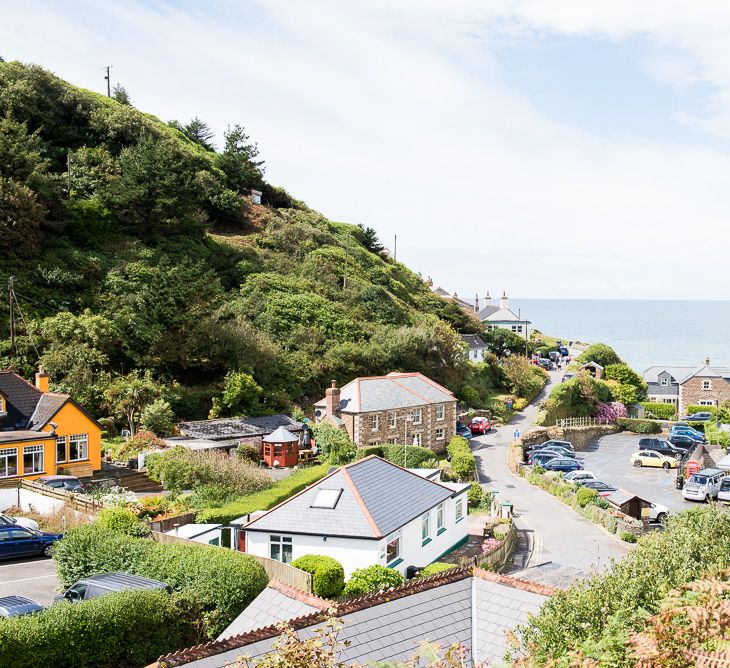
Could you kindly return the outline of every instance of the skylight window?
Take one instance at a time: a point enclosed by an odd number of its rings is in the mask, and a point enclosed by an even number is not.
[[[342,488],[333,489],[319,488],[313,502],[310,507],[315,508],[322,508],[333,509],[335,508],[343,490]]]

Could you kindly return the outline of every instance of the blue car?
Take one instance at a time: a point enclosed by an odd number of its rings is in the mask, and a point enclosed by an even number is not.
[[[702,433],[695,429],[691,427],[683,425],[674,425],[671,430],[671,436],[678,435],[686,436],[698,443],[702,443],[706,442],[706,436]]]
[[[473,436],[471,431],[468,426],[461,423],[457,423],[456,431],[457,435],[461,436],[467,439],[471,439]]]
[[[50,557],[53,544],[64,536],[60,534],[43,532],[15,525],[0,525],[0,559],[11,559],[29,556],[41,556]]]
[[[555,458],[545,463],[542,467],[548,470],[566,472],[574,471],[583,469],[582,465],[578,460],[567,458]]]
[[[563,456],[554,452],[539,452],[531,456],[528,461],[528,464],[541,466],[545,467],[546,463],[559,458],[563,458]]]

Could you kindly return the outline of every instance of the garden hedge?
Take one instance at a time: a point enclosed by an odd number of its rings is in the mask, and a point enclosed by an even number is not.
[[[388,568],[379,564],[375,564],[365,568],[358,569],[354,571],[344,587],[343,594],[347,596],[360,596],[396,587],[404,583],[404,579],[400,572],[392,568]]]
[[[371,455],[375,455],[379,457],[384,458],[384,446],[378,445],[371,445],[357,448],[356,453],[356,460],[362,459]]]
[[[469,443],[466,439],[460,436],[453,436],[447,447],[447,452],[450,458],[451,471],[462,481],[468,481],[474,479],[476,468],[476,460],[470,448]]]
[[[292,566],[311,573],[313,577],[312,580],[313,590],[316,595],[325,598],[330,598],[339,596],[342,592],[344,587],[344,570],[341,564],[336,560],[330,557],[323,555],[308,554],[301,557],[292,562]]]
[[[616,422],[617,426],[626,431],[641,434],[652,434],[661,433],[662,429],[661,425],[657,421],[626,418],[618,418]]]
[[[227,524],[235,519],[258,510],[268,510],[326,476],[329,469],[329,464],[322,464],[317,466],[302,468],[283,479],[278,481],[270,488],[241,498],[218,507],[206,508],[196,513],[196,523],[216,523]]]
[[[180,648],[197,644],[201,641],[197,631],[196,613],[177,596],[160,591],[126,591],[76,603],[61,602],[36,614],[0,620],[0,665],[10,668],[36,668],[42,665],[57,668],[136,668],[152,663],[160,656]]]
[[[56,562],[58,576],[63,586],[68,586],[89,575],[117,571],[127,572],[165,582],[176,591],[186,592],[196,599],[204,611],[204,623],[210,636],[215,637],[267,586],[268,578],[262,566],[250,556],[233,550],[217,549],[205,546],[156,543],[150,539],[129,537],[94,524],[87,524],[71,530],[54,546],[53,557]]]
[[[646,401],[639,404],[644,407],[648,417],[652,417],[656,419],[667,420],[672,420],[676,418],[676,407],[672,404],[659,403]]]
[[[383,446],[384,458],[390,462],[402,466],[406,465],[409,468],[438,468],[438,458],[434,452],[429,448],[417,446],[389,445]],[[404,446],[406,451],[404,457]]]
[[[458,567],[458,565],[444,562],[433,562],[433,563],[420,570],[417,577],[428,577],[444,571],[453,569]]]

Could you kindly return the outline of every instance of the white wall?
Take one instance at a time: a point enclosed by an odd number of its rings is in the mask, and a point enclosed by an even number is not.
[[[52,498],[31,490],[16,488],[10,488],[6,489],[0,489],[0,511],[4,511],[13,506],[17,506],[24,511],[32,510],[44,514],[52,513],[60,509],[64,504],[63,500]]]

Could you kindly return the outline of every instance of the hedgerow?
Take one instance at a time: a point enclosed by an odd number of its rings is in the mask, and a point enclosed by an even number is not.
[[[347,596],[359,596],[392,588],[403,584],[404,579],[400,572],[392,568],[388,568],[379,564],[375,564],[365,568],[357,569],[354,571],[344,587],[343,594]]]
[[[644,434],[652,434],[661,433],[662,429],[660,424],[654,421],[628,418],[619,418],[616,422],[617,426],[622,429],[633,433]]]
[[[469,443],[466,439],[460,436],[453,436],[447,447],[447,452],[450,458],[451,470],[457,478],[463,481],[473,480],[476,469],[476,460],[470,448]]]
[[[310,554],[301,557],[292,562],[292,566],[311,573],[313,577],[312,580],[313,590],[316,595],[325,598],[329,598],[338,596],[342,593],[344,586],[344,570],[341,564],[333,558],[323,555]]]

